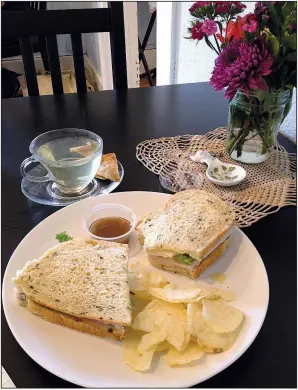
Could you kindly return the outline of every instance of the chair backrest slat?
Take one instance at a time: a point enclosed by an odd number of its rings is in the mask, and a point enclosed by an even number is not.
[[[110,2],[111,16],[111,23],[112,23],[110,36],[111,46],[112,60],[113,76],[114,88],[119,89],[126,89],[128,85],[127,82],[126,50],[125,43],[125,30],[123,20],[123,2],[114,1],[116,2]]]
[[[30,96],[39,96],[39,91],[37,79],[35,66],[33,52],[30,37],[26,36],[27,37],[20,37],[19,39],[22,56],[23,57],[25,74],[28,88],[28,92]]]
[[[62,34],[81,33],[106,32],[111,30],[111,10],[108,8],[101,8],[99,9],[94,8],[90,9],[47,10],[35,11],[30,10],[22,11],[2,11],[2,34],[4,37],[46,34]]]
[[[82,38],[80,33],[71,34],[72,47],[74,62],[75,74],[76,78],[77,92],[85,92],[87,91],[86,84],[85,69],[84,64],[84,59],[82,43]]]
[[[56,35],[45,35],[49,64],[51,72],[52,83],[53,89],[54,94],[63,94],[63,86],[61,72],[59,57],[58,47],[57,43],[57,39]]]

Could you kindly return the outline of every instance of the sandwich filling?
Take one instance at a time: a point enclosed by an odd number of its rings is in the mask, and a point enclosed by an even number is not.
[[[169,265],[169,261],[174,263],[178,263],[184,266],[189,266],[196,265],[201,262],[207,257],[223,243],[229,239],[234,230],[234,226],[227,231],[207,253],[199,259],[195,259],[187,253],[178,253],[173,251],[160,249],[148,250],[147,253],[152,256],[156,256],[165,260],[159,260],[165,265]]]
[[[50,322],[57,323],[61,323],[65,325],[71,321],[78,323],[86,324],[98,329],[108,332],[108,333],[125,334],[125,329],[123,325],[117,324],[108,324],[101,321],[95,320],[91,320],[86,318],[82,318],[63,313],[48,307],[39,304],[31,299],[25,299],[26,305],[31,312],[46,320]],[[22,298],[22,299],[24,303],[24,298]]]

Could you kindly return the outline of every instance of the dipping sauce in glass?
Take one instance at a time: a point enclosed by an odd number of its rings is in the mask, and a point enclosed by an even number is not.
[[[131,228],[131,224],[127,219],[120,217],[104,217],[99,219],[92,223],[89,229],[91,233],[99,237],[105,238],[109,238],[118,237],[123,235],[127,233]],[[123,243],[127,243],[129,239],[125,236]]]

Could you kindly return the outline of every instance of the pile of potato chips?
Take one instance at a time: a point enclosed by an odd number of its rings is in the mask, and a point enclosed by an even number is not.
[[[235,294],[228,290],[221,290],[202,283],[195,287],[187,288],[179,288],[166,280],[163,274],[158,272],[148,273],[136,265],[129,274],[129,284],[132,302],[132,327],[128,329],[123,345],[123,352],[125,363],[131,368],[138,371],[145,371],[149,369],[155,352],[165,352],[166,363],[171,367],[184,365],[202,358],[205,353],[217,353],[222,352],[230,348],[236,339],[244,319],[243,313],[238,309],[226,303],[235,299]]]

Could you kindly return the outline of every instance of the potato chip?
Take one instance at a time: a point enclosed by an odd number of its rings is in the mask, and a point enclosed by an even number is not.
[[[204,298],[207,299],[213,299],[211,300],[218,299],[223,299],[227,301],[232,301],[236,299],[236,297],[235,293],[230,290],[226,290],[213,287],[208,285],[204,283],[198,282],[197,285],[198,288],[201,288],[201,292],[200,296],[197,301],[199,301]]]
[[[200,359],[204,356],[204,349],[196,343],[194,342],[190,342],[187,347],[183,352],[179,352],[172,347],[169,349],[167,353],[165,358],[168,365],[172,367],[175,366],[184,365],[189,363]]]
[[[172,346],[166,341],[164,341],[159,344],[157,346],[155,350],[155,352],[163,352],[169,349]]]
[[[126,364],[132,369],[138,371],[145,371],[150,368],[154,353],[154,348],[151,348],[150,350],[139,353],[137,350],[137,348],[142,336],[141,332],[132,329],[128,329],[127,333],[123,342],[123,357]]]
[[[151,296],[148,291],[149,289],[149,275],[145,273],[128,272],[128,283],[131,294],[132,293],[136,296],[142,299],[147,300],[151,300]]]
[[[166,314],[161,311],[156,311],[144,310],[137,315],[133,321],[132,325],[133,329],[140,330],[144,332],[150,333],[153,332],[162,331],[164,328],[165,315]]]
[[[197,338],[198,343],[201,344],[206,352],[215,353],[222,352],[230,348],[236,339],[238,335],[240,327],[235,331],[228,333],[221,334],[213,332],[207,325],[203,319],[202,314],[202,303],[192,303],[188,304],[187,313],[188,328],[192,336]]]
[[[147,305],[144,310],[137,315],[132,323],[132,327],[135,329],[144,331],[149,333],[151,332],[164,331],[166,334],[166,340],[178,350],[180,351],[185,345],[185,338],[187,337],[186,330],[186,311],[183,304],[176,304],[155,300]]]
[[[158,344],[166,340],[166,333],[163,331],[159,331],[157,332],[148,333],[144,335],[143,335],[137,349],[139,353],[149,350],[153,347],[156,348]]]
[[[208,326],[211,330],[217,333],[227,333],[235,331],[239,327],[243,320],[243,313],[238,309],[223,302],[219,300],[211,300],[203,299],[202,302],[203,307],[202,312],[202,317],[204,321]]]
[[[199,333],[198,338],[198,343],[203,346],[205,351],[211,353],[218,353],[223,352],[227,350],[232,346],[236,339],[238,335],[239,331],[237,330],[233,332],[222,334],[216,333],[211,330],[207,327]]]
[[[157,310],[162,310],[166,308],[173,309],[185,310],[185,305],[181,303],[172,303],[157,299],[153,299],[150,303],[147,304],[144,310],[148,310],[152,311]]]
[[[147,304],[148,304],[148,300],[145,300],[133,294],[131,294],[130,297],[131,301],[132,313],[132,320],[136,317],[139,312],[143,311]]]
[[[219,290],[219,292],[218,292],[220,296],[220,298],[226,301],[232,301],[236,300],[236,294],[233,292],[229,290]]]
[[[156,298],[167,302],[178,303],[183,303],[196,302],[196,301],[199,297],[201,293],[201,289],[197,288],[179,289],[175,286],[171,284],[167,284],[164,288],[151,288],[149,289],[149,293]]]
[[[158,272],[153,272],[149,274],[149,283],[150,287],[157,287],[162,288],[168,284],[169,283],[162,273]]]

